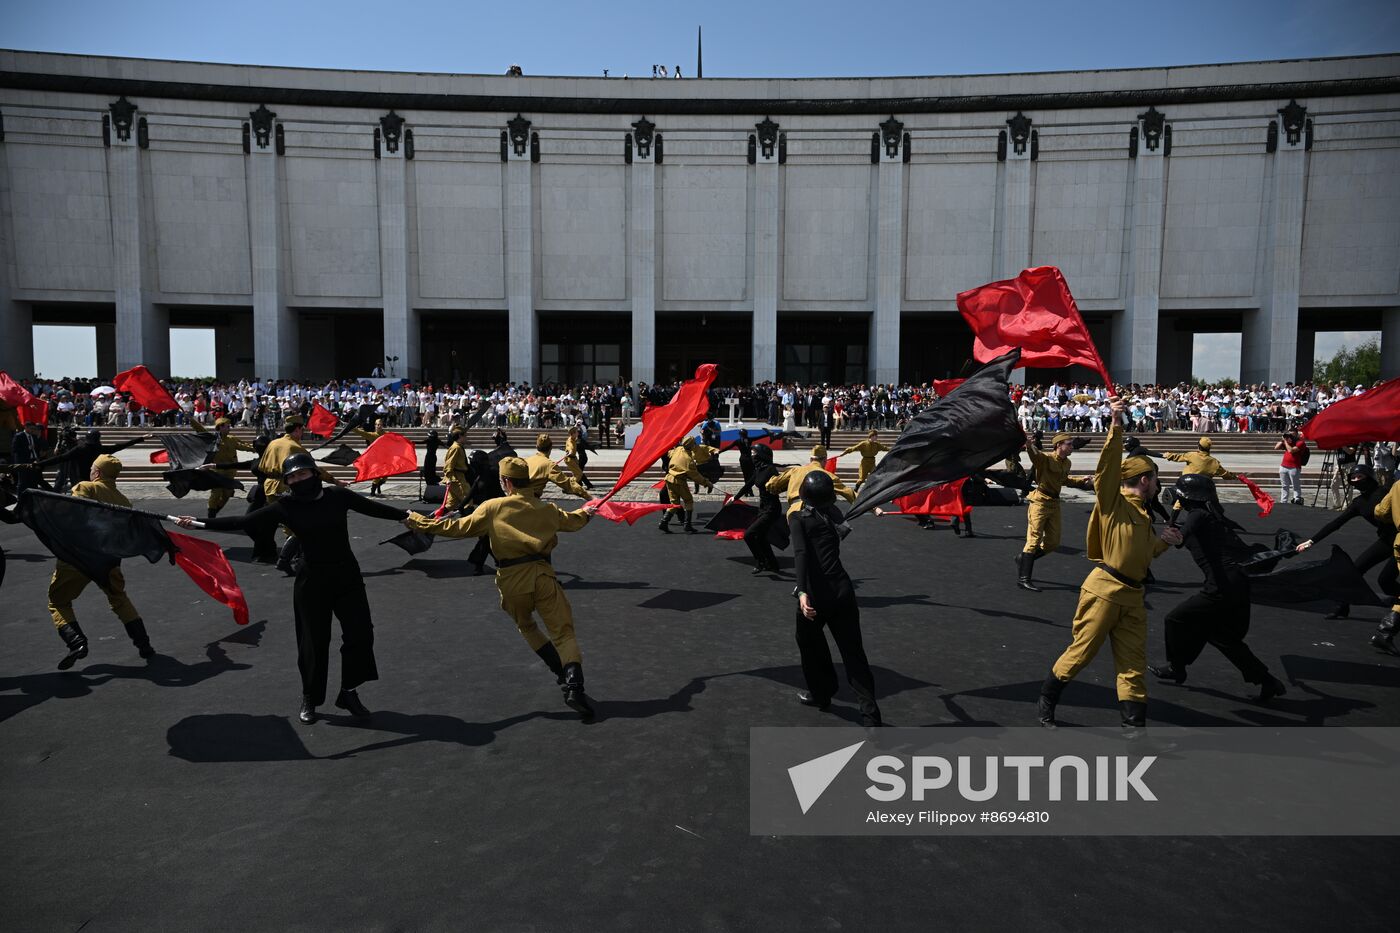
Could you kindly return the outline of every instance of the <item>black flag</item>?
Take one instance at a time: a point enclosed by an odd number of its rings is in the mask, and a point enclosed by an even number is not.
[[[219,441],[218,435],[214,433],[197,434],[193,433],[171,433],[160,435],[159,439],[169,455],[169,464],[172,471],[197,469],[209,461]]]
[[[1009,456],[1024,443],[1024,436],[1009,398],[1008,379],[1020,356],[1019,348],[985,365],[958,387],[916,416],[909,424],[866,481],[847,517],[847,521],[898,497],[967,476]]]
[[[704,526],[706,530],[716,532],[743,529],[747,528],[758,515],[758,508],[750,503],[735,499],[724,505]]]
[[[465,425],[465,429],[470,429],[476,426],[480,422],[482,418],[492,407],[492,403],[486,399],[482,399],[476,410],[469,418]]]
[[[329,454],[316,458],[323,462],[346,467],[351,466],[360,457],[360,452],[353,449],[346,445],[342,444]]]
[[[19,517],[57,558],[73,566],[99,586],[107,591],[111,571],[118,567],[122,558],[141,556],[154,563],[167,554],[173,559],[175,548],[157,516],[80,497],[60,495],[31,489],[21,495],[17,510]]]
[[[182,498],[192,490],[206,491],[218,488],[233,490],[241,490],[245,488],[242,482],[222,471],[199,468],[197,469],[177,469],[164,472],[161,477],[166,481],[168,490],[177,498]]]
[[[394,537],[381,542],[380,544],[392,544],[401,548],[410,555],[414,555],[425,552],[432,546],[434,535],[418,531],[408,530]]]
[[[1299,563],[1266,575],[1250,577],[1250,603],[1286,608],[1305,608],[1310,605],[1320,607],[1346,603],[1356,606],[1388,606],[1370,588],[1351,560],[1341,548],[1333,545],[1328,560]]]

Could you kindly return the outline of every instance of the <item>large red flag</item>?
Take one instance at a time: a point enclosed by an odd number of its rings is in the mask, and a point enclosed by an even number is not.
[[[307,422],[306,429],[315,434],[325,437],[330,436],[335,430],[339,423],[337,417],[317,401],[313,406],[311,414]]]
[[[597,516],[616,523],[625,522],[629,525],[633,525],[638,520],[646,515],[659,511],[671,509],[680,509],[679,505],[643,502],[620,502],[595,499],[590,502],[598,504]]]
[[[249,608],[235,575],[222,549],[213,542],[169,531],[168,535],[176,549],[173,556],[175,563],[180,566],[196,585],[213,598],[231,608],[237,625],[246,625],[249,621]]]
[[[1269,515],[1275,504],[1275,500],[1252,480],[1243,475],[1237,475],[1238,479],[1250,490],[1260,510],[1259,517],[1265,517]]]
[[[388,431],[370,444],[353,464],[356,470],[355,482],[359,482],[417,471],[418,465],[416,453],[412,442],[402,435]]]
[[[32,423],[46,425],[49,406],[48,402],[36,397],[2,370],[0,370],[0,400],[16,410],[18,419],[21,424]]]
[[[946,396],[966,380],[958,377],[954,379],[938,380],[934,380],[932,384],[935,392],[940,398]]]
[[[139,365],[118,374],[114,377],[112,384],[119,391],[130,394],[141,406],[157,414],[180,407],[170,394],[144,365]]]
[[[716,364],[706,363],[697,368],[693,379],[684,382],[674,398],[666,405],[648,407],[641,415],[642,430],[627,457],[617,482],[603,499],[609,499],[674,447],[709,411],[708,391],[716,376]]]
[[[1019,365],[1049,368],[1080,364],[1098,371],[1107,386],[1114,386],[1062,275],[1053,265],[1024,270],[1016,279],[995,282],[957,294],[957,306],[974,333],[973,357],[980,362],[988,362],[1019,346],[1022,350]]]
[[[1392,379],[1359,395],[1333,403],[1310,420],[1303,429],[1303,435],[1322,449],[1335,449],[1352,444],[1368,441],[1390,441],[1400,437],[1400,379]]]
[[[970,514],[973,509],[962,500],[962,490],[966,481],[965,477],[952,483],[941,484],[919,492],[896,498],[894,502],[898,509],[898,514],[931,515],[962,518]]]

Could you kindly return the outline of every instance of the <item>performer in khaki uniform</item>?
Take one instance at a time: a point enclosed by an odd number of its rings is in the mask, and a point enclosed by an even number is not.
[[[468,463],[466,452],[462,445],[462,431],[455,427],[449,434],[449,444],[443,462],[443,480],[446,490],[443,504],[434,512],[434,517],[439,517],[463,507],[468,493],[467,473]]]
[[[539,433],[536,440],[537,452],[525,461],[530,471],[530,490],[537,498],[541,497],[548,483],[553,482],[568,494],[585,499],[590,499],[590,493],[572,476],[559,468],[552,458],[552,440],[547,433]]]
[[[878,431],[870,430],[867,439],[849,447],[841,453],[841,457],[853,453],[859,453],[861,457],[858,469],[858,476],[854,491],[858,492],[860,488],[874,469],[876,464],[876,455],[881,452],[887,452],[891,448],[878,442]]]
[[[385,434],[383,419],[376,419],[373,431],[367,431],[357,427],[353,429],[365,442],[367,447]],[[380,497],[385,478],[381,477],[372,481],[369,496]]]
[[[583,447],[578,427],[574,426],[569,429],[565,444],[565,454],[564,464],[577,482],[587,489],[592,489],[592,484],[583,471],[580,454]]]
[[[1052,454],[1046,454],[1037,448],[1033,439],[1028,437],[1024,445],[1036,474],[1036,487],[1027,497],[1028,503],[1026,544],[1018,560],[1018,587],[1033,592],[1042,592],[1032,581],[1034,561],[1057,549],[1061,539],[1061,519],[1060,494],[1064,485],[1089,490],[1094,488],[1092,481],[1087,478],[1070,476],[1071,464],[1069,457],[1073,449],[1073,436],[1061,432],[1052,439]]]
[[[831,476],[835,492],[850,502],[855,502],[856,494],[832,474],[824,469],[827,452],[825,447],[818,445],[812,449],[810,463],[797,467],[790,467],[768,481],[765,485],[766,490],[773,493],[786,493],[789,505],[784,515],[788,520],[803,507],[801,492],[802,483],[806,476],[815,471],[827,472]]]
[[[688,534],[698,534],[693,527],[694,500],[689,487],[690,482],[705,486],[708,491],[713,489],[712,483],[699,472],[694,453],[698,446],[693,437],[686,437],[681,444],[669,452],[667,473],[664,481],[666,494],[671,504],[682,506],[684,511],[684,531]],[[662,513],[659,529],[663,532],[670,533],[669,525],[674,510],[667,510]]]
[[[48,589],[48,607],[58,633],[70,650],[58,665],[58,669],[66,670],[88,654],[88,641],[78,624],[73,605],[74,601],[92,581],[77,568],[58,560]],[[155,653],[140,615],[125,592],[124,576],[119,568],[114,568],[110,574],[105,592],[112,611],[123,624],[141,658],[151,658]],[[123,465],[119,459],[103,454],[94,461],[88,481],[75,484],[71,495],[129,508],[132,504],[117,488],[116,482]]]
[[[1211,446],[1211,438],[1203,436],[1199,439],[1198,450],[1185,453],[1166,452],[1161,454],[1164,459],[1185,464],[1182,470],[1182,475],[1202,474],[1214,478],[1235,479],[1236,475],[1223,467],[1219,461],[1210,454]]]
[[[1393,654],[1400,654],[1394,646],[1394,638],[1400,630],[1400,596],[1397,596],[1390,613],[1381,621],[1377,631],[1372,637],[1372,645],[1377,649]],[[1390,490],[1374,509],[1374,517],[1383,523],[1387,522],[1400,528],[1400,480],[1391,485]],[[1393,542],[1393,553],[1398,569],[1400,569],[1400,532],[1397,532]]]
[[[414,530],[454,538],[488,536],[497,562],[496,581],[503,609],[511,616],[528,645],[536,652],[562,685],[566,704],[586,717],[593,715],[585,694],[580,652],[575,638],[571,605],[557,581],[550,557],[558,542],[557,533],[576,531],[586,526],[597,506],[589,505],[569,513],[533,495],[531,470],[523,459],[509,456],[501,461],[499,471],[506,496],[483,503],[465,518],[433,520],[411,513],[404,525]],[[534,615],[538,611],[549,636],[541,632]]]
[[[1039,720],[1045,727],[1055,728],[1055,709],[1066,683],[1091,661],[1106,639],[1111,643],[1117,675],[1117,693],[1124,727],[1145,726],[1146,696],[1145,684],[1147,620],[1142,583],[1152,559],[1183,540],[1180,530],[1169,526],[1157,537],[1144,502],[1158,493],[1158,478],[1150,459],[1139,457],[1122,460],[1123,430],[1118,418],[1124,407],[1116,395],[1108,399],[1115,416],[1099,458],[1094,483],[1096,499],[1086,536],[1086,556],[1099,564],[1085,577],[1072,626],[1072,643],[1054,664],[1042,686],[1038,706]]]
[[[237,468],[237,451],[255,452],[254,446],[231,435],[232,422],[227,417],[219,417],[213,424],[219,439],[211,461],[222,475],[233,478]],[[207,503],[208,517],[213,519],[232,497],[232,490],[221,488],[211,489]],[[191,425],[196,433],[206,434],[209,430],[197,421],[192,421]]]

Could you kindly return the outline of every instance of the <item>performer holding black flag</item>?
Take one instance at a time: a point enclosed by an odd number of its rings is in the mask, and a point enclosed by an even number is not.
[[[210,460],[218,471],[233,480],[237,467],[237,451],[255,452],[255,447],[232,435],[232,422],[226,417],[220,417],[215,420],[214,427],[219,439]],[[215,488],[210,490],[207,506],[209,519],[215,517],[232,497],[232,490],[225,488]],[[196,433],[205,434],[209,431],[197,421],[190,421]]]
[[[1065,686],[1093,658],[1106,639],[1111,643],[1117,675],[1117,689],[1123,725],[1134,729],[1146,725],[1146,617],[1143,582],[1152,559],[1183,540],[1180,530],[1169,526],[1156,537],[1144,501],[1158,493],[1159,483],[1152,462],[1143,456],[1122,460],[1123,432],[1120,417],[1125,406],[1118,396],[1107,399],[1115,417],[1102,449],[1094,478],[1095,502],[1086,536],[1086,556],[1099,564],[1085,578],[1072,626],[1072,642],[1045,677],[1037,707],[1041,724],[1054,729],[1056,707]]]
[[[772,460],[772,450],[766,445],[755,445],[753,452],[753,467],[749,477],[759,491],[758,514],[745,530],[744,539],[755,559],[754,575],[767,572],[777,573],[780,569],[772,549],[773,542],[771,536],[774,530],[780,527],[782,512],[779,496],[767,488],[768,482],[778,475]]]
[[[1257,698],[1261,703],[1287,692],[1282,682],[1274,677],[1243,641],[1250,624],[1250,582],[1236,558],[1247,550],[1226,525],[1219,509],[1214,480],[1202,474],[1183,474],[1176,483],[1175,496],[1182,508],[1182,516],[1177,523],[1185,545],[1205,576],[1202,590],[1174,607],[1165,618],[1166,664],[1147,668],[1154,676],[1178,684],[1185,682],[1188,668],[1208,642],[1217,648],[1242,674],[1246,682],[1262,687]]]
[[[1356,494],[1343,512],[1334,518],[1309,539],[1297,545],[1296,550],[1300,553],[1321,542],[1351,520],[1360,518],[1375,528],[1376,540],[1368,545],[1353,561],[1357,571],[1363,575],[1379,564],[1383,565],[1376,582],[1383,593],[1392,597],[1400,596],[1400,583],[1395,562],[1392,558],[1393,543],[1397,530],[1394,524],[1378,517],[1376,511],[1389,492],[1392,484],[1378,482],[1372,467],[1357,462],[1349,471],[1346,481]],[[1349,618],[1351,606],[1342,602],[1325,618],[1340,619]]]
[[[734,498],[742,499],[752,495],[754,491],[755,475],[755,446],[746,429],[741,428],[738,432],[738,438],[735,444],[735,448],[738,452],[739,464],[744,484]],[[771,465],[771,447],[767,458]],[[757,445],[765,447],[769,445]]]
[[[350,511],[391,521],[402,521],[409,513],[404,509],[374,502],[348,489],[323,486],[317,462],[305,451],[290,454],[282,464],[281,487],[288,491],[267,507],[247,515],[208,519],[203,526],[213,531],[268,531],[280,524],[286,526],[300,543],[302,555],[293,593],[298,652],[303,691],[300,721],[310,724],[316,720],[316,709],[325,702],[332,613],[340,620],[342,633],[341,689],[334,704],[362,721],[371,717],[355,690],[362,684],[379,678],[373,651],[373,628],[362,575],[349,541],[347,518]],[[183,515],[177,522],[183,527],[195,527],[196,519]]]
[[[591,503],[569,513],[539,499],[533,489],[533,472],[526,461],[512,456],[501,461],[499,475],[505,496],[485,502],[464,518],[432,520],[411,512],[403,523],[412,530],[454,538],[487,536],[497,561],[496,581],[502,608],[513,618],[523,638],[555,675],[566,704],[586,718],[594,714],[585,694],[581,657],[574,631],[572,608],[555,575],[551,559],[560,532],[577,531],[587,524],[597,506]],[[549,635],[543,634],[533,616],[538,612]]]
[[[93,465],[100,456],[110,456],[135,445],[151,439],[155,435],[144,435],[120,444],[106,445],[101,444],[101,435],[99,429],[91,429],[86,434],[83,442],[72,447],[61,454],[41,461],[38,466],[41,471],[57,465],[67,464],[67,474],[73,478],[72,486],[89,479]],[[67,490],[67,484],[60,478],[55,481],[55,491],[62,492]],[[60,474],[66,471],[60,470]]]
[[[74,601],[92,581],[78,569],[60,559],[56,565],[48,590],[48,607],[57,631],[69,650],[58,664],[58,670],[66,670],[88,654],[88,640],[79,625],[73,606]],[[111,570],[104,590],[112,611],[122,623],[140,657],[147,660],[155,655],[141,616],[126,593],[124,577],[119,567]],[[132,504],[117,487],[117,478],[123,467],[121,460],[102,454],[93,462],[88,481],[78,483],[72,490],[73,496],[130,508]]]
[[[882,726],[881,714],[875,699],[873,676],[864,649],[853,585],[840,560],[840,540],[850,530],[835,505],[836,491],[831,475],[818,469],[805,475],[800,490],[801,510],[790,519],[798,604],[796,616],[796,637],[808,690],[798,693],[799,702],[825,711],[838,688],[837,676],[822,627],[830,630],[840,652],[849,683],[858,699],[863,726]]]
[[[258,469],[264,477],[264,493],[270,505],[276,505],[287,493],[285,464],[291,456],[301,454],[311,460],[311,455],[301,444],[305,423],[301,417],[293,415],[285,418],[283,422],[283,435],[271,441],[259,460]],[[295,562],[300,559],[302,547],[290,525],[286,525],[287,537],[277,559],[277,568],[287,574],[294,575],[298,572]],[[313,458],[313,466],[322,479],[338,486],[342,484],[323,468],[315,466]],[[257,541],[257,534],[266,534],[269,527],[265,522],[258,522],[257,533],[251,536]]]

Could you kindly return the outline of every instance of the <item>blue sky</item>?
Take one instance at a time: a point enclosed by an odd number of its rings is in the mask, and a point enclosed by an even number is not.
[[[531,75],[650,75],[652,64],[680,65],[687,76],[693,75],[697,26],[703,26],[706,77],[782,77],[959,74],[1117,68],[1400,52],[1400,3],[1369,0],[1326,2],[1235,0],[1179,0],[1169,3],[1004,1],[985,3],[886,0],[881,4],[819,1],[758,3],[721,0],[690,4],[620,0],[604,3],[553,0],[519,3],[407,0],[390,4],[365,0],[241,0],[233,3],[151,0],[0,0],[0,46],[60,52],[326,68],[499,74],[515,63]],[[1238,372],[1238,343],[1218,339],[1198,342],[1196,374],[1210,379]],[[1337,335],[1318,335],[1318,355],[1331,355]],[[190,350],[189,368],[204,365],[198,348]],[[1349,344],[1366,335],[1347,335]]]

